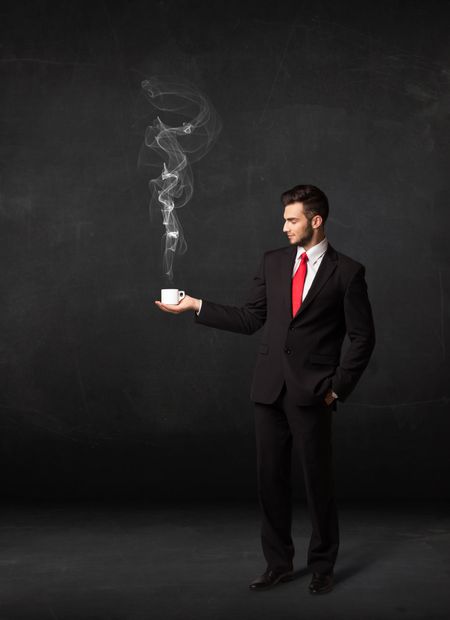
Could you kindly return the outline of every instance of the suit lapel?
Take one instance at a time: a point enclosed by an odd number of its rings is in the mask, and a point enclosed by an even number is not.
[[[303,300],[300,308],[296,315],[292,319],[292,274],[297,250],[297,246],[288,247],[283,259],[282,270],[282,281],[284,302],[286,306],[292,321],[297,321],[333,273],[337,265],[337,254],[333,247],[328,243],[327,249],[323,257],[318,270],[307,294]]]

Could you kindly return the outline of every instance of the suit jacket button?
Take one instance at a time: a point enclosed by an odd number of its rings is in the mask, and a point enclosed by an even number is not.
[[[291,353],[291,349],[289,347],[285,347],[285,351],[288,355],[289,354]]]

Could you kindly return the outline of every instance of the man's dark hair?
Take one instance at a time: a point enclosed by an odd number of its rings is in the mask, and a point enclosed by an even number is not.
[[[298,185],[282,193],[281,197],[281,201],[284,207],[290,204],[297,202],[303,203],[305,216],[310,220],[317,214],[321,216],[324,225],[329,213],[329,206],[327,197],[320,189],[312,185]]]

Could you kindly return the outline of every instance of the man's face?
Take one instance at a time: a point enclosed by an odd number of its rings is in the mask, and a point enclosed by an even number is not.
[[[284,218],[285,222],[283,230],[287,235],[291,244],[292,245],[296,244],[303,247],[307,246],[312,239],[314,233],[314,229],[310,220],[308,220],[303,211],[303,203],[299,202],[295,202],[286,206],[284,210]]]

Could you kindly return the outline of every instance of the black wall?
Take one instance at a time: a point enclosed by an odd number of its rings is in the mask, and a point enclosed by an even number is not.
[[[195,325],[191,313],[175,316],[161,313],[153,303],[166,283],[161,270],[162,221],[148,219],[148,179],[136,164],[146,125],[156,116],[140,84],[149,75],[185,77],[212,101],[224,126],[212,150],[194,166],[194,197],[179,213],[188,245],[188,253],[175,259],[173,284],[194,296],[232,304],[242,303],[263,251],[286,245],[279,194],[296,183],[315,183],[329,195],[331,211],[325,232],[335,248],[364,263],[377,329],[377,346],[365,375],[347,403],[335,415],[335,457],[340,497],[448,497],[450,408],[449,177],[450,44],[448,37],[449,6],[444,2],[251,2],[170,2],[1,2],[0,94],[1,412],[1,471],[5,496],[255,497],[253,414],[249,388],[259,333],[250,338]]]

